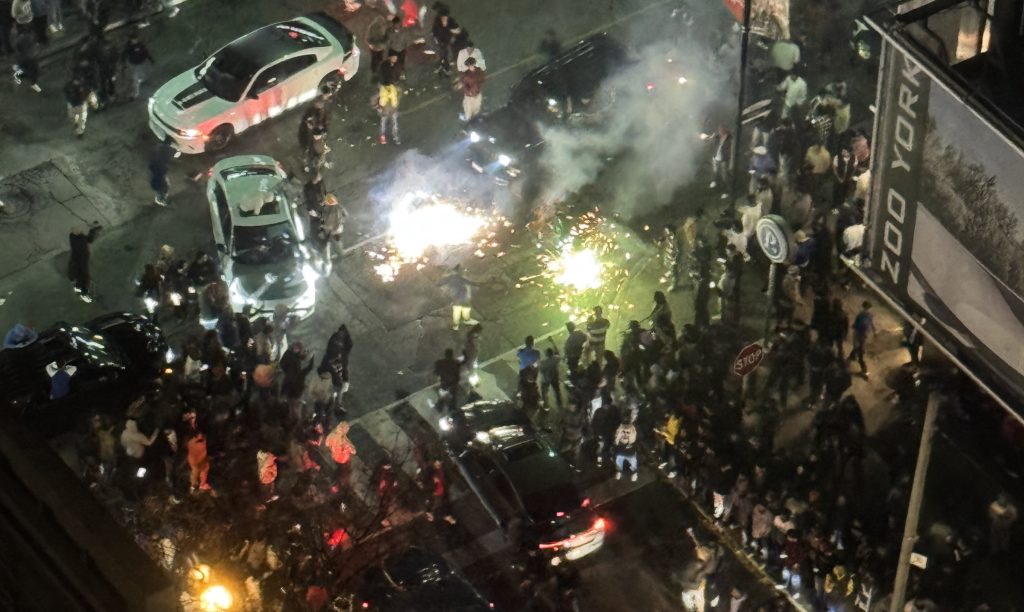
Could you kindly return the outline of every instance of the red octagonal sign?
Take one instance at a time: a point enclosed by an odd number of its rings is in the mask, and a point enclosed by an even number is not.
[[[765,351],[761,343],[755,342],[743,348],[738,354],[734,360],[732,368],[733,373],[739,376],[746,376],[755,370],[763,360],[765,355]]]

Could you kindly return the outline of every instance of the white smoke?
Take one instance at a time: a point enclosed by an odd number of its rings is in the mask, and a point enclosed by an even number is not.
[[[542,130],[545,141],[541,162],[547,177],[540,202],[557,202],[600,179],[601,186],[606,186],[612,197],[611,202],[601,202],[602,207],[626,215],[648,211],[669,201],[674,191],[694,178],[701,164],[707,164],[710,157],[709,147],[700,137],[708,107],[725,94],[728,80],[721,70],[715,70],[713,55],[688,40],[656,43],[640,50],[630,63],[605,81],[591,106],[608,107],[605,111],[596,110],[583,128],[574,124],[550,126]]]

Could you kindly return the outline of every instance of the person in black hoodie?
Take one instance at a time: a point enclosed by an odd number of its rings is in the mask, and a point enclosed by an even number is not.
[[[68,266],[68,277],[72,284],[74,289],[82,300],[88,303],[94,301],[90,295],[91,282],[90,261],[90,246],[101,228],[97,223],[88,228],[76,228],[69,234],[70,254]]]

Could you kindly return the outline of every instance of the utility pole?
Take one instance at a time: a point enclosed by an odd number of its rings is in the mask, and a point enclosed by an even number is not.
[[[740,78],[735,126],[732,136],[732,142],[730,168],[732,175],[730,197],[728,209],[734,210],[736,201],[739,196],[741,173],[739,169],[741,135],[746,93],[748,52],[751,24],[752,3],[756,0],[744,0],[742,32],[740,51]]]
[[[932,391],[928,399],[921,436],[917,461],[908,507],[903,538],[901,546],[890,612],[903,612],[910,569],[910,558],[917,540],[918,525],[931,451],[934,428],[940,397],[938,392]]]

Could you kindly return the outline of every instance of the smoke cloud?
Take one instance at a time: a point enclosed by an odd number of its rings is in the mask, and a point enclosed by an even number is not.
[[[728,87],[726,73],[704,47],[687,39],[669,42],[661,42],[642,48],[627,66],[605,80],[600,92],[589,105],[598,108],[581,113],[583,126],[575,126],[573,117],[567,124],[544,128],[545,147],[541,159],[547,182],[542,191],[541,203],[556,203],[598,180],[611,196],[611,201],[600,202],[601,206],[627,217],[650,211],[668,202],[675,190],[693,179],[701,165],[708,163],[711,153],[707,144],[700,138],[709,106],[724,95]]]

